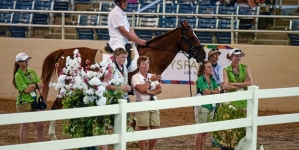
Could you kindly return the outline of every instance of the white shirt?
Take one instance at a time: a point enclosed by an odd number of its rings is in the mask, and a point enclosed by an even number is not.
[[[113,74],[113,78],[110,80],[112,84],[113,83],[116,86],[120,86],[126,84],[127,84],[128,80],[128,74],[127,69],[124,65],[123,68],[124,69],[123,72],[122,74],[121,71],[118,70],[116,65],[114,61],[113,64],[110,66],[112,66],[114,70]]]
[[[120,7],[116,6],[111,10],[111,11],[108,16],[108,26],[110,38],[109,43],[110,47],[114,50],[117,48],[125,48],[125,44],[128,43],[128,39],[121,34],[118,28],[119,26],[123,26],[129,33],[130,26],[128,21],[127,16],[123,10]]]
[[[140,84],[140,85],[145,83],[152,75],[151,73],[147,73],[147,75],[148,79],[144,78],[140,73],[140,72],[133,75],[132,80],[131,82],[134,90],[134,92],[136,99],[137,102],[148,101],[150,100],[150,95],[146,94],[142,94],[138,92],[135,88],[136,85],[139,84]],[[156,89],[156,87],[159,83],[158,81],[155,81],[151,82],[151,87],[150,91]],[[155,100],[157,100],[157,96],[155,96],[157,95],[153,96]]]

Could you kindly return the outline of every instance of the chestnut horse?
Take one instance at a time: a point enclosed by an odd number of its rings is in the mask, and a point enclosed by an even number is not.
[[[154,38],[148,41],[145,46],[139,46],[138,51],[139,55],[144,55],[150,58],[150,65],[149,72],[154,73],[161,75],[162,73],[169,65],[178,53],[181,52],[185,54],[189,58],[195,58],[197,62],[203,61],[206,57],[206,53],[203,47],[191,28],[185,20],[184,22],[180,22],[181,26],[160,36]],[[45,58],[42,69],[42,73],[41,78],[43,82],[44,86],[42,93],[46,101],[48,95],[49,87],[49,83],[54,73],[57,72],[58,75],[65,66],[66,60],[65,58],[68,56],[73,56],[73,50],[78,49],[82,59],[82,64],[85,69],[85,60],[89,59],[91,63],[94,63],[95,57],[98,50],[82,47],[77,48],[63,49],[54,51]],[[49,134],[52,140],[57,139],[55,133],[55,121],[50,121]],[[62,99],[58,98],[57,97],[51,108],[53,110],[62,108]],[[138,70],[129,73],[129,84],[131,78]],[[54,67],[57,62],[59,64],[58,69]]]

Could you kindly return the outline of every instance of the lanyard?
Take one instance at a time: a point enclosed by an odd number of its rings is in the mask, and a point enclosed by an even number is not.
[[[27,72],[24,74],[26,77],[30,82],[31,84],[32,82],[32,78],[30,74],[30,72],[28,72],[27,68],[26,70]]]
[[[238,66],[238,73],[235,72],[233,66],[232,69],[234,76],[236,80],[236,82],[239,82],[239,77],[240,71]]]
[[[121,70],[116,62],[115,60],[114,62],[117,69],[121,74],[124,78],[124,66],[122,64],[122,68]]]
[[[207,85],[208,86],[207,89],[213,90],[214,89],[212,84],[212,80],[214,79],[210,78],[210,86],[208,83],[206,79],[205,78],[204,76],[203,79],[203,83],[207,83],[203,85],[205,85],[205,89]]]
[[[117,69],[116,71],[118,72],[119,76],[119,78],[121,78],[123,82],[123,84],[126,84],[127,82],[127,71],[126,73],[125,69],[123,65],[122,69],[119,68],[116,62],[114,62]]]
[[[216,74],[215,67],[213,67],[213,73],[215,74],[217,81],[221,81],[219,79],[219,69],[216,65],[217,69],[218,74],[217,72]]]

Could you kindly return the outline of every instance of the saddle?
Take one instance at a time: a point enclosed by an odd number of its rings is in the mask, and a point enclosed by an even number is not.
[[[128,52],[127,63],[126,67],[128,68],[131,64],[131,61],[134,59],[135,55],[135,51],[133,50],[131,50],[133,46],[132,45],[131,43],[127,43],[125,46],[125,50]],[[110,46],[108,42],[107,42],[105,46],[104,44],[100,50],[102,51],[102,53],[113,55],[114,52]]]

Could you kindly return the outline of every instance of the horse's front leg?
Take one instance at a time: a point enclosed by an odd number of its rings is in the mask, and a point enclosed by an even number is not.
[[[56,134],[55,130],[56,120],[52,120],[51,122],[50,120],[49,130],[48,134],[51,140],[57,140]]]
[[[50,121],[50,122],[48,134],[51,140],[57,140],[56,134],[55,130],[56,120],[54,120]],[[60,98],[56,98],[51,108],[51,110],[55,110],[63,108],[62,107],[62,99]]]

